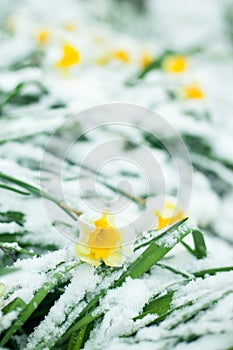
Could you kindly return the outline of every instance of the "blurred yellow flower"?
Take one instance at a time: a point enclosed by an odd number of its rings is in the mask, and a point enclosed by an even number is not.
[[[42,30],[40,30],[36,35],[36,39],[38,43],[38,44],[43,45],[47,44],[50,38],[50,34],[48,30],[44,29]]]
[[[100,65],[104,65],[108,64],[111,60],[115,60],[120,61],[124,63],[130,63],[130,57],[128,53],[126,51],[122,50],[118,50],[111,52],[111,51],[106,53],[102,56],[98,57],[95,61],[96,64]]]
[[[106,54],[102,56],[97,58],[95,61],[96,64],[99,65],[105,65],[109,63],[111,59],[111,55],[110,54]]]
[[[183,98],[188,99],[201,99],[205,98],[205,94],[203,92],[197,84],[193,84],[188,86],[183,87],[182,91],[181,93]]]
[[[56,66],[60,68],[69,68],[74,65],[80,62],[80,54],[78,50],[69,44],[65,44],[63,47],[63,54],[61,59],[57,62]]]
[[[6,25],[6,30],[11,33],[13,33],[14,32],[16,28],[16,24],[17,20],[15,17],[16,16],[11,15],[7,20]]]
[[[77,26],[75,24],[71,23],[65,23],[64,25],[64,29],[68,31],[73,32],[77,30]]]
[[[158,221],[157,222],[157,229],[161,229],[167,226],[169,226],[177,222],[185,217],[184,213],[178,208],[177,207],[174,199],[172,197],[167,200],[166,200],[164,205],[162,211],[158,212],[160,211],[155,210],[154,213],[156,216]]]
[[[106,41],[106,37],[103,37],[105,36],[98,34],[100,35],[95,35],[93,38],[94,43],[101,45],[105,43]]]
[[[121,266],[123,261],[124,255],[124,251],[126,251],[123,246],[125,242],[125,232],[121,229],[117,228],[114,223],[114,218],[112,214],[108,213],[105,213],[96,219],[89,219],[84,215],[80,216],[80,242],[76,244],[75,249],[76,254],[81,261],[87,262],[94,266],[99,266],[103,260],[107,266]]]
[[[149,52],[145,50],[142,54],[141,57],[141,66],[144,68],[148,66],[152,61],[153,60],[152,57]]]
[[[175,73],[175,74],[184,72],[187,68],[188,64],[187,62],[187,58],[184,56],[174,55],[169,56],[165,57],[162,63],[162,66],[163,70],[169,73]]]
[[[112,57],[113,55],[113,58],[120,61],[124,63],[129,63],[130,61],[130,57],[128,53],[126,52],[128,51],[122,50],[116,50],[115,52],[114,50]]]

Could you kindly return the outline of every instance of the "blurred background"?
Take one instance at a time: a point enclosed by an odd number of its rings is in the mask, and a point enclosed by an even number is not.
[[[233,105],[232,97],[233,85],[232,75],[233,69],[232,55],[233,51],[233,2],[226,0],[187,1],[183,0],[127,0],[91,0],[79,1],[71,0],[58,2],[54,0],[36,2],[31,0],[13,1],[1,1],[0,26],[0,90],[1,94],[0,107],[2,127],[0,131],[1,157],[17,158],[15,152],[18,146],[9,144],[9,140],[21,141],[39,133],[48,135],[60,122],[86,108],[109,102],[120,102],[135,103],[158,113],[172,124],[182,136],[190,152],[194,170],[193,213],[199,225],[207,227],[214,236],[219,232],[227,241],[232,242],[232,219],[231,208],[233,197],[232,187],[233,183],[232,135],[233,127],[232,109]],[[159,148],[159,144],[151,140],[146,140],[153,148]],[[36,166],[30,159],[30,167]],[[36,138],[33,145],[39,145]],[[29,161],[20,161],[29,165]]]

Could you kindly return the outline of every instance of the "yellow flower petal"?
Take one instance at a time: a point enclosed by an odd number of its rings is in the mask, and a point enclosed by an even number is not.
[[[141,65],[144,69],[145,68],[152,62],[152,57],[149,53],[148,51],[144,51],[141,56]]]
[[[187,60],[185,56],[171,55],[173,56],[167,56],[163,61],[162,66],[163,70],[164,70],[169,73],[175,73],[175,74],[179,73],[183,73],[187,68],[188,64],[187,65]]]
[[[203,92],[197,84],[192,84],[194,85],[185,86],[182,90],[182,97],[186,99],[201,99],[205,98],[205,94]]]
[[[102,35],[96,35],[93,37],[93,41],[97,44],[101,45],[105,43],[106,42],[106,38]]]
[[[122,247],[122,232],[115,227],[113,215],[108,213],[104,213],[99,219],[93,220],[93,224],[85,225],[81,224],[81,228],[80,228],[82,235],[80,242],[76,244],[75,251],[80,260],[90,263],[94,266],[98,266],[103,260],[107,266],[120,266],[122,261],[122,257],[121,253]]]
[[[67,44],[63,46],[63,55],[61,59],[57,62],[56,66],[62,68],[68,68],[80,62],[80,54],[78,50],[69,44]]]
[[[76,244],[75,251],[76,249],[76,254],[79,255],[88,255],[90,254],[90,250],[88,246],[80,244]]]
[[[111,253],[108,257],[103,259],[106,265],[111,266],[121,266],[121,262],[122,258],[120,253],[118,251],[114,251],[116,252]]]
[[[105,65],[109,63],[111,59],[111,56],[110,55],[107,55],[99,57],[95,60],[95,62],[98,66],[99,65]]]
[[[71,23],[65,23],[64,25],[64,29],[68,31],[72,32],[76,31],[77,28],[75,24]]]
[[[156,210],[155,209],[154,213],[157,217],[158,220],[157,225],[157,229],[161,229],[167,226],[169,226],[177,222],[185,217],[183,212],[177,208],[174,204],[174,203],[167,201],[169,202],[166,202],[161,212],[159,212]]]
[[[49,31],[44,29],[45,30],[40,30],[36,35],[36,39],[38,43],[38,44],[43,45],[47,44],[47,42],[48,42],[50,38],[50,34]]]
[[[92,265],[93,266],[99,266],[101,263],[101,261],[95,258],[90,252],[89,248],[87,248],[86,254],[82,248],[80,249],[81,244],[79,244],[77,243],[75,247],[75,252],[77,256],[81,261],[86,262]],[[88,252],[89,250],[89,254]]]
[[[124,50],[115,50],[117,51],[113,52],[113,58],[120,61],[124,63],[129,63],[130,61],[130,57],[128,53]]]

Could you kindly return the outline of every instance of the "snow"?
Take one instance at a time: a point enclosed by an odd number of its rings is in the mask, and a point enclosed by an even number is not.
[[[22,227],[16,223],[14,222],[10,222],[12,223],[1,223],[0,226],[0,234],[2,233],[6,233],[6,232],[10,234],[14,234],[13,233],[22,231]]]
[[[186,207],[190,221],[203,228],[207,247],[207,258],[196,260],[180,243],[163,259],[163,263],[193,277],[192,273],[213,268],[233,265],[232,206],[233,197],[232,150],[233,122],[231,116],[233,104],[229,94],[232,90],[232,44],[228,40],[224,16],[227,9],[227,1],[208,0],[204,2],[176,0],[156,1],[148,0],[149,13],[146,27],[142,17],[127,9],[127,4],[113,5],[113,1],[100,0],[97,8],[93,0],[86,4],[72,0],[58,3],[54,0],[42,1],[22,0],[19,5],[13,2],[2,7],[1,21],[0,88],[8,93],[21,82],[36,80],[42,83],[49,92],[37,102],[27,105],[10,104],[3,106],[0,122],[0,162],[1,172],[51,192],[54,196],[86,214],[97,209],[115,211],[115,222],[126,222],[133,226],[140,240],[150,238],[144,208],[128,198],[132,194],[137,198],[165,195],[180,196],[180,179],[186,186]],[[218,350],[232,347],[233,310],[232,297],[233,272],[227,272],[183,282],[183,277],[155,265],[149,273],[136,280],[128,278],[121,287],[108,290],[96,311],[105,314],[96,323],[85,346],[86,350],[95,348],[112,350],[139,349],[211,349]],[[76,222],[71,221],[72,227],[65,226],[67,217],[51,203],[33,195],[25,196],[1,188],[0,212],[19,211],[24,214],[25,221],[22,226],[14,222],[0,223],[0,241],[6,235],[16,238],[17,242],[8,244],[10,248],[20,246],[40,252],[41,256],[19,260],[14,265],[16,272],[0,276],[7,289],[1,299],[4,306],[18,297],[28,304],[39,288],[51,277],[54,269],[78,262],[74,252],[74,242],[77,238]],[[83,264],[64,276],[64,281],[70,281],[43,321],[30,335],[26,346],[21,335],[22,349],[34,349],[41,342],[44,350],[68,328],[91,299],[103,289],[108,289],[133,260],[140,254],[141,250],[135,252],[120,270],[102,270]],[[188,56],[189,70],[179,75],[171,75],[161,70],[153,70],[142,80],[131,86],[127,85],[139,72],[141,55],[146,50],[158,58],[166,48],[181,51],[201,45],[201,52]],[[173,156],[151,144],[144,135],[145,129],[162,138],[165,134],[198,137],[195,147],[191,144],[188,154],[192,162],[188,178],[178,168]],[[171,304],[174,308],[193,299],[194,303],[174,312],[158,325],[146,326],[157,315],[149,315],[141,320],[133,320],[153,296],[162,295],[171,289],[175,291]],[[13,71],[11,65],[38,49],[34,34],[45,27],[50,31],[51,39],[48,45],[39,49],[45,52],[38,67],[29,67]],[[61,54],[63,42],[69,42],[80,50],[81,64],[71,68],[69,73],[62,73],[54,67]],[[168,92],[178,93],[183,85],[197,82],[207,97],[202,100],[169,99]],[[103,66],[96,65],[96,59],[117,49],[125,49],[133,60],[127,64],[115,61]],[[18,316],[18,310],[0,316],[0,328],[7,329]],[[167,239],[161,238],[157,243],[165,248],[172,248],[180,231],[172,231]],[[67,21],[78,29],[72,33],[63,29]],[[8,18],[13,26],[13,32],[3,31]],[[154,113],[162,116],[166,126],[164,131]],[[110,187],[125,190],[129,195],[116,194]],[[81,131],[85,131],[87,140],[76,142]],[[25,86],[24,93],[32,93],[36,91],[34,86]],[[197,151],[203,140],[207,147],[206,153]],[[62,108],[52,109],[52,104],[65,103]],[[120,337],[132,332],[137,332],[134,338]],[[85,166],[79,174],[79,165],[83,162]],[[192,245],[191,236],[184,240]],[[47,247],[58,249],[47,253]],[[60,225],[53,225],[56,220],[62,221]],[[22,189],[18,185],[10,184],[17,189]],[[126,103],[121,110],[121,103]],[[0,256],[2,264],[3,251]]]
[[[74,254],[71,248],[65,248],[54,252],[41,257],[33,257],[30,261],[30,265],[28,259],[18,260],[12,265],[18,270],[8,275],[5,275],[1,278],[3,283],[6,285],[7,289],[4,295],[4,303],[5,305],[12,301],[17,297],[19,297],[27,303],[31,300],[37,290],[47,281],[48,275],[47,273],[63,262],[69,262],[74,258]]]
[[[4,330],[9,328],[14,320],[18,317],[19,312],[17,312],[17,309],[16,311],[12,311],[3,316],[1,311],[0,314],[0,331],[2,332]]]

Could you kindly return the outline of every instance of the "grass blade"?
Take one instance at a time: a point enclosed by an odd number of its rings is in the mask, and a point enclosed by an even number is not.
[[[206,275],[214,275],[219,272],[224,272],[233,271],[233,266],[225,266],[227,267],[212,268],[191,273],[196,277],[204,277]]]
[[[138,278],[146,272],[154,265],[163,257],[178,243],[187,235],[190,233],[190,230],[184,223],[186,220],[179,224],[184,226],[183,230],[176,230],[169,228],[158,237],[156,241],[152,240],[148,248],[143,251],[141,255],[132,263],[131,263],[127,269],[116,282],[114,282],[111,288],[115,288],[121,286],[127,277]],[[101,298],[106,294],[107,290],[103,290],[93,298],[78,317],[73,326],[70,327],[63,336],[63,340],[69,338],[73,332],[76,332],[80,329],[96,319],[102,316],[104,313],[94,314],[93,313]],[[166,238],[171,239],[171,233],[173,239],[171,244],[167,246],[164,242]]]
[[[30,193],[26,192],[20,190],[7,185],[1,184],[0,183],[0,188],[6,189],[7,190],[12,191],[19,194],[26,195],[30,195]]]
[[[51,201],[57,205],[65,212],[71,217],[76,220],[77,220],[77,216],[73,214],[63,202],[63,201],[56,198],[50,194],[46,192],[35,186],[13,177],[4,173],[0,172],[0,177],[1,179],[15,184],[27,190],[31,193],[37,196],[45,198]]]
[[[191,248],[187,243],[183,242],[182,243],[185,248],[198,259],[201,259],[206,257],[207,255],[207,251],[205,242],[204,237],[201,231],[197,229],[193,229],[195,230],[192,230],[192,234],[194,243],[194,249]]]
[[[2,247],[6,250],[13,253],[18,252],[18,253],[30,256],[37,256],[39,255],[35,253],[19,246],[18,243],[14,242],[12,243],[4,242],[0,242],[0,247]]]
[[[20,298],[18,297],[16,298],[11,302],[5,306],[2,310],[2,311],[4,315],[8,313],[17,309],[18,310],[22,310],[26,307],[26,303]]]
[[[68,272],[76,267],[81,263],[77,261],[76,261],[71,265],[69,265],[63,269],[59,266],[60,270],[53,273],[49,281],[48,281],[38,290],[33,298],[22,311],[18,318],[12,325],[8,331],[6,333],[0,342],[0,346],[4,346],[10,339],[28,319],[37,308],[47,295],[60,281]]]
[[[153,300],[148,304],[144,307],[143,311],[140,315],[135,317],[134,320],[141,319],[147,315],[150,314],[156,314],[160,316],[163,314],[167,313],[170,309],[170,305],[172,301],[173,296],[175,292],[176,291],[171,291],[164,295]]]
[[[165,229],[162,233],[155,237],[145,242],[141,243],[139,242],[134,249],[134,251],[135,251],[150,244],[152,242],[158,240],[158,239],[163,237],[163,236],[168,234],[168,233],[173,231],[174,230],[175,230],[181,225],[189,219],[187,218],[185,218],[181,220],[172,225]],[[157,232],[153,230],[149,232]]]

